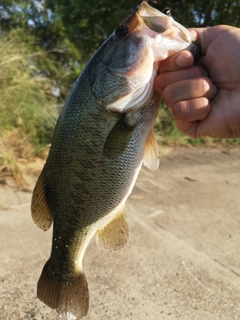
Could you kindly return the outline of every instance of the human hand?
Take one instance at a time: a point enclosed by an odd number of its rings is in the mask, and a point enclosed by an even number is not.
[[[161,62],[159,69],[159,74],[155,82],[155,88],[162,96],[166,105],[172,113],[178,129],[195,139],[202,136],[207,136],[221,138],[231,138],[240,137],[240,29],[222,25],[209,28],[195,29],[191,30],[196,33],[196,37],[201,46],[202,56],[197,62],[195,66],[192,54],[188,51],[183,51]]]

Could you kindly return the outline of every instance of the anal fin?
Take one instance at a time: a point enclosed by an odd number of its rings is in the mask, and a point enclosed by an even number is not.
[[[123,206],[114,216],[110,222],[102,229],[98,230],[96,233],[96,239],[97,245],[101,248],[111,251],[117,251],[124,247],[128,242],[129,240],[130,235],[130,231],[126,218],[125,207]]]
[[[49,229],[51,225],[53,220],[53,216],[48,206],[46,199],[44,187],[43,176],[42,171],[35,186],[33,193],[31,204],[31,212],[33,220],[39,228],[45,231]]]
[[[158,169],[159,165],[159,146],[156,138],[153,132],[153,130],[151,130],[146,141],[144,152],[143,163],[146,166],[151,170],[155,171]]]
[[[66,319],[79,319],[87,315],[89,307],[89,297],[88,286],[86,278],[84,273],[80,273],[75,276],[68,279],[61,279],[61,277],[57,278],[52,277],[48,267],[50,261],[48,261],[43,268],[42,273],[38,282],[37,293],[38,299],[57,311],[61,318]]]

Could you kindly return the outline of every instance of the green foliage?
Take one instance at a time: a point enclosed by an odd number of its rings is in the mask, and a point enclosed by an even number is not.
[[[33,49],[29,44],[23,43],[20,36],[21,32],[12,31],[7,36],[0,39],[0,54],[1,58],[0,67],[0,94],[1,98],[0,107],[0,125],[1,131],[11,130],[14,128],[19,128],[23,135],[28,135],[37,146],[44,144],[49,143],[51,138],[57,115],[56,104],[58,99],[52,93],[52,83],[50,79],[44,76],[39,69],[39,65],[46,66],[49,71],[51,62],[48,58],[46,53],[37,51],[33,52]]]
[[[130,14],[135,11],[139,1],[133,0],[126,1],[122,0],[118,1],[100,0],[99,1],[91,0],[86,1],[82,0],[69,1],[63,0],[56,1],[52,0],[46,0],[45,4],[52,12],[53,21],[57,17],[61,17],[62,25],[62,29],[64,29],[64,37],[69,39],[70,42],[74,43],[75,47],[81,50],[81,60],[84,64],[93,53],[121,22]],[[56,35],[55,39],[62,41],[58,31],[60,29],[56,29]]]
[[[16,127],[20,129],[23,134],[28,135],[37,146],[50,142],[50,140],[58,113],[58,107],[63,105],[74,83],[81,72],[86,62],[94,52],[121,22],[130,14],[135,11],[141,0],[120,0],[116,2],[108,0],[60,0],[56,1],[52,0],[39,1],[29,0],[2,0],[0,6],[0,99],[0,130],[10,130]],[[229,24],[235,26],[240,26],[240,1],[204,0],[154,0],[148,2],[159,10],[169,8],[174,19],[187,27],[201,27],[219,24]],[[157,120],[156,129],[160,135],[163,142],[178,141],[183,144],[188,143],[195,145],[206,143],[206,139],[191,140],[178,131],[169,112],[162,106]],[[60,92],[57,97],[52,94],[54,88]],[[239,138],[230,142],[240,144]]]
[[[238,27],[240,23],[240,2],[238,1],[225,0],[227,1],[219,0],[196,0],[192,1],[180,0],[155,0],[153,1],[149,1],[149,5],[150,4],[154,6],[161,11],[164,8],[169,8],[174,19],[181,23],[186,27],[204,27],[211,26],[219,24],[227,24]]]
[[[54,57],[70,69],[74,71],[76,63],[81,64],[85,64],[92,54],[122,21],[130,14],[135,11],[141,1],[137,0],[120,0],[118,1],[102,0],[97,1],[93,0],[57,0],[34,1],[32,0],[4,0],[0,6],[0,27],[2,31],[7,31],[21,27],[35,37],[36,41],[48,51],[58,50]],[[167,7],[171,11],[173,18],[187,27],[201,27],[219,24],[229,24],[235,26],[239,26],[240,22],[240,1],[223,0],[194,0],[189,1],[181,0],[153,0],[148,3],[161,10]]]

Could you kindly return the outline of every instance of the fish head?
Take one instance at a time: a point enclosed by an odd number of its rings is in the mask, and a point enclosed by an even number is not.
[[[115,29],[113,33],[98,52],[97,64],[92,85],[92,91],[98,104],[105,107],[108,111],[125,112],[139,108],[150,101],[154,90],[154,79],[156,78],[159,62],[179,51],[187,48],[195,54],[199,53],[199,48],[194,37],[187,29],[177,22],[170,16],[166,15],[149,5],[144,1],[140,5],[138,10],[127,18],[122,24]],[[105,89],[103,90],[103,82]]]

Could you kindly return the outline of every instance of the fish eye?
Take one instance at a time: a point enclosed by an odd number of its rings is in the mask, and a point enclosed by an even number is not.
[[[119,26],[115,31],[115,35],[117,39],[120,39],[127,35],[128,31],[128,30],[127,26],[123,25]]]
[[[171,17],[171,14],[170,9],[166,8],[162,10],[162,13],[170,17]]]

